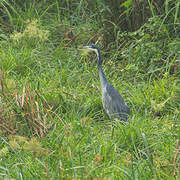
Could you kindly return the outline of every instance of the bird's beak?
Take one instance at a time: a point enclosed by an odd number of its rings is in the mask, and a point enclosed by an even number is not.
[[[89,46],[83,46],[78,49],[91,49],[91,47]]]
[[[94,49],[90,46],[84,46],[79,48],[81,50],[87,51],[85,52],[94,51]]]

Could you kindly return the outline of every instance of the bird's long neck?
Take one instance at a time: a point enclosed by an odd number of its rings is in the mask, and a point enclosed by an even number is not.
[[[98,63],[97,61],[98,67],[99,77],[101,82],[101,86],[107,82],[105,75],[102,68],[102,59],[101,54],[99,50],[96,50],[96,52],[98,59]]]

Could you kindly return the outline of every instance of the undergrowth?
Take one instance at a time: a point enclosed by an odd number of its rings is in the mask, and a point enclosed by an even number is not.
[[[55,1],[26,2],[2,1],[0,10],[3,14],[0,25],[0,178],[5,179],[145,179],[180,179],[179,171],[180,161],[179,151],[180,123],[180,92],[179,39],[178,28],[179,23],[178,14],[179,2],[166,1],[162,8],[154,1],[148,1],[148,5],[140,2],[138,9],[133,9],[133,1],[126,1],[122,4],[120,9],[116,8],[117,1],[111,1],[107,2],[101,1],[94,2],[81,0],[79,4],[71,1],[60,1]],[[92,54],[84,54],[77,48],[94,42],[101,48],[103,59],[103,68],[108,80],[116,87],[131,109],[131,115],[127,123],[114,122],[114,127],[102,108],[100,83],[98,77],[96,56]],[[132,25],[132,15],[141,7],[145,7],[140,13],[144,14],[143,21],[138,20]],[[123,11],[119,16],[124,19],[118,23],[115,18],[119,9]],[[149,14],[145,14],[147,9]],[[94,9],[98,8],[100,12]]]

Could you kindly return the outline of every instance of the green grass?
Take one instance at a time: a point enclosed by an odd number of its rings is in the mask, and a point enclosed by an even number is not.
[[[179,169],[180,157],[178,153],[180,132],[180,106],[179,77],[178,36],[172,37],[163,20],[159,23],[160,18],[154,17],[138,31],[127,34],[118,32],[115,43],[111,42],[108,47],[104,45],[103,29],[98,27],[98,22],[91,12],[86,15],[84,10],[79,4],[73,13],[74,19],[69,20],[70,15],[56,2],[51,5],[38,4],[42,8],[37,8],[35,3],[31,3],[31,8],[19,9],[12,6],[6,10],[8,18],[13,29],[13,32],[0,31],[0,152],[0,179],[94,179],[98,178],[111,179],[180,179]],[[119,91],[131,109],[131,115],[128,122],[124,124],[116,121],[114,127],[102,108],[100,84],[97,69],[96,58],[95,54],[85,54],[77,48],[95,41],[102,48],[103,62],[103,68],[108,79]],[[162,32],[157,32],[157,28],[162,28]],[[177,21],[177,14],[172,20]],[[36,14],[32,13],[36,7]]]

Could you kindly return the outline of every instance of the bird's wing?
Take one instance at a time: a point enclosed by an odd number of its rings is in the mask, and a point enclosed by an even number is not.
[[[106,91],[109,95],[109,97],[110,95],[112,99],[115,100],[117,99],[119,101],[124,102],[123,98],[121,96],[118,92],[112,85],[108,83],[106,87]]]
[[[107,96],[110,97],[107,99],[110,99],[112,103],[111,104],[112,108],[111,106],[113,112],[116,113],[120,112],[124,112],[129,114],[129,109],[127,105],[121,96],[115,88],[110,84],[109,83],[106,87]]]

